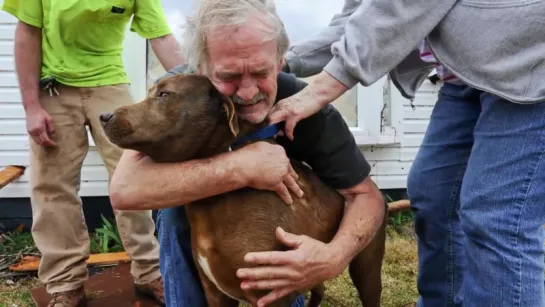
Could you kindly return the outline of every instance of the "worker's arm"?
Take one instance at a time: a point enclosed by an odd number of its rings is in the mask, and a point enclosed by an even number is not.
[[[184,57],[179,43],[172,34],[167,34],[167,35],[149,40],[153,51],[162,65],[165,70],[168,71],[178,66],[187,63]]]
[[[19,20],[16,26],[14,54],[16,70],[24,109],[26,117],[26,124],[27,132],[34,142],[40,145],[50,147],[56,146],[56,144],[52,139],[52,135],[55,130],[53,119],[41,105],[39,97],[39,85],[41,70],[41,61],[42,51],[41,47],[42,33],[42,29]]]
[[[181,47],[173,35],[170,26],[167,21],[162,5],[161,0],[139,0],[134,2],[134,17],[130,29],[134,31],[144,38],[149,40],[152,48],[159,61],[167,72],[177,66],[186,63],[181,51]]]

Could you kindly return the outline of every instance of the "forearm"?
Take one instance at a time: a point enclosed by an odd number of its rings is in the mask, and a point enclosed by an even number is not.
[[[150,41],[152,48],[159,61],[166,71],[168,71],[179,65],[185,64],[185,59],[182,53],[180,45],[171,33],[162,37],[156,38]]]
[[[245,181],[233,158],[233,152],[226,153],[209,159],[193,160],[181,163],[157,163],[151,162],[150,158],[137,154],[131,151],[125,151],[121,158],[112,178],[110,193],[111,202],[114,208],[124,210],[133,209],[137,210],[152,209],[159,209],[183,205],[201,199],[220,194],[247,186]]]
[[[340,263],[343,267],[369,244],[383,223],[385,215],[385,204],[384,199],[378,189],[372,188],[362,193],[352,194],[343,193],[345,196],[346,202],[344,215],[337,233],[333,239],[329,244],[331,247],[332,256],[337,259],[336,263]]]
[[[39,97],[39,83],[41,71],[41,59],[42,53],[41,49],[42,29],[29,25],[23,22],[19,21],[16,26],[15,34],[14,53],[16,72],[18,79],[24,109],[27,111],[40,106]]]
[[[333,44],[331,50],[334,58],[323,68],[336,79],[343,83],[346,87],[351,88],[359,82],[366,86],[371,85],[398,65],[440,22],[455,4],[457,0],[436,1],[432,3],[427,0],[405,0],[393,1],[365,0],[348,19],[345,26],[344,34],[339,41]]]

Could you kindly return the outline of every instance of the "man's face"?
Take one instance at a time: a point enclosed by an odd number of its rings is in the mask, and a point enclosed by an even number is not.
[[[232,98],[240,117],[254,124],[260,123],[265,119],[275,100],[277,89],[277,75],[281,71],[282,61],[277,58],[277,44],[275,40],[264,40],[266,34],[254,25],[258,23],[262,25],[258,16],[250,16],[244,25],[235,30],[231,29],[217,28],[210,31],[207,37],[208,59],[205,73],[219,91],[224,95]]]

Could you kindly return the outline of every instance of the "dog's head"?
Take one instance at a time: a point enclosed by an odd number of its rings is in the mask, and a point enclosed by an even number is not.
[[[218,92],[206,76],[194,75],[176,75],[162,80],[149,90],[147,97],[141,102],[117,108],[113,113],[105,113],[100,115],[100,120],[106,135],[111,142],[122,148],[137,150],[149,156],[154,160],[160,162],[179,162],[191,159],[207,157],[226,150],[236,137],[256,128],[238,118],[232,101]]]

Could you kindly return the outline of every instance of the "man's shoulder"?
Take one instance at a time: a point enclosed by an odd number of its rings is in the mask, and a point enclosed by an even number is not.
[[[290,74],[285,72],[280,72],[277,78],[277,89],[276,102],[294,95],[300,91],[307,86],[306,82],[298,78],[294,74]]]

